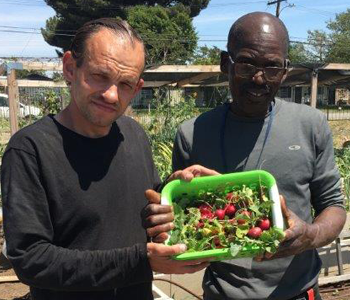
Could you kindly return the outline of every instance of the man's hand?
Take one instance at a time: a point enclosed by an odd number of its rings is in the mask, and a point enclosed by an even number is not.
[[[141,214],[143,227],[145,228],[149,237],[151,237],[153,242],[161,243],[165,241],[168,237],[167,232],[173,229],[175,225],[171,222],[174,220],[173,207],[169,205],[160,205],[161,199],[161,195],[153,190],[147,190],[145,193],[146,197],[149,201],[149,204],[142,210]]]
[[[161,244],[153,243],[148,243],[147,246],[148,257],[152,270],[156,272],[160,272],[166,274],[181,274],[194,273],[199,271],[209,266],[209,262],[211,259],[188,260],[186,261],[178,261],[171,258],[172,255],[180,254],[186,251],[186,246],[182,244],[179,244],[171,246],[166,246]]]
[[[175,172],[170,176],[169,177],[167,181],[169,182],[176,179],[181,179],[186,181],[190,181],[194,178],[196,177],[207,176],[220,175],[220,173],[219,173],[214,170],[206,168],[200,165],[193,165],[183,170],[179,170]]]
[[[160,205],[161,199],[160,194],[152,190],[147,190],[145,194],[150,204],[145,207],[141,213],[143,226],[147,231],[147,235],[152,238],[152,241],[160,243],[164,242],[168,236],[167,232],[173,229],[175,225],[171,222],[174,220],[174,215],[172,210],[172,206],[166,205]],[[176,171],[169,177],[167,181],[169,182],[176,179],[181,179],[187,181],[191,181],[193,178],[201,176],[219,175],[219,173],[213,170],[204,167],[199,165],[194,165],[182,170]]]
[[[282,212],[286,220],[288,229],[285,230],[285,238],[281,243],[278,250],[275,254],[265,253],[265,255],[261,257],[256,257],[255,260],[260,261],[270,259],[280,258],[288,256],[295,255],[314,248],[314,241],[318,231],[318,224],[309,224],[300,219],[297,215],[287,208],[286,203],[284,197],[280,195],[281,204]]]

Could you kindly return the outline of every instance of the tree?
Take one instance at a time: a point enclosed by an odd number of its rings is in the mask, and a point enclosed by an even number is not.
[[[220,63],[220,56],[221,50],[217,47],[215,46],[211,48],[206,45],[205,46],[199,47],[195,53],[192,60],[192,64],[197,65],[219,65]]]
[[[327,27],[331,32],[329,36],[330,40],[329,53],[328,51],[327,61],[337,63],[350,63],[350,9],[347,9],[347,11],[336,15],[335,21],[329,21]]]
[[[72,38],[76,30],[86,22],[101,17],[118,17],[122,19],[135,18],[133,13],[129,11],[132,7],[137,6],[144,5],[144,9],[161,7],[168,8],[168,13],[173,13],[178,15],[178,17],[187,15],[186,23],[188,18],[191,19],[199,14],[202,9],[206,8],[210,0],[46,0],[44,1],[56,11],[56,16],[49,18],[46,22],[46,28],[41,29],[43,36],[46,42],[51,45],[63,49],[64,52],[69,48]],[[176,21],[178,25],[181,20],[177,20],[175,16],[170,19]],[[186,36],[183,32],[181,36]],[[177,11],[182,10],[181,14]],[[143,26],[140,23],[138,27]],[[58,54],[62,53],[57,50]]]
[[[329,48],[328,38],[329,38],[326,32],[322,30],[313,30],[315,31],[308,30],[308,41],[309,45],[308,50],[308,56],[310,61],[313,62],[324,62],[326,59],[328,54]]]
[[[147,65],[162,64],[183,64],[191,58],[197,44],[197,36],[191,20],[184,6],[180,5],[172,8],[164,8],[160,6],[153,7],[137,6],[127,9],[127,18],[131,26],[136,29],[143,38],[145,42],[147,53]]]
[[[306,49],[305,48],[303,44],[299,43],[292,43],[294,44],[290,44],[289,49],[289,54],[288,54],[290,62],[293,63],[304,63],[309,61],[309,60]]]

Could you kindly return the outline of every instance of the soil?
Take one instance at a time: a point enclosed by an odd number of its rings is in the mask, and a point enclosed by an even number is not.
[[[339,121],[329,121],[329,124],[331,128],[333,136],[334,144],[335,148],[341,148],[345,145],[348,145],[350,141],[350,120],[343,120]]]

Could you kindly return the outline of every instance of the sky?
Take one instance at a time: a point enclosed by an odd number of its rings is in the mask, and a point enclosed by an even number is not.
[[[45,21],[50,17],[55,15],[55,11],[42,0],[0,0],[0,57],[56,57],[55,48],[47,44],[42,37],[38,29],[45,26]],[[267,5],[268,0],[211,0],[207,8],[194,18],[193,22],[199,37],[199,45],[217,46],[221,49],[225,49],[227,36],[230,27],[235,20],[244,14],[255,11],[265,11],[275,14],[275,5]],[[280,18],[286,25],[292,41],[305,41],[307,37],[307,31],[318,29],[326,30],[327,22],[335,19],[336,14],[346,11],[350,6],[350,0],[289,0],[281,3],[281,13]]]

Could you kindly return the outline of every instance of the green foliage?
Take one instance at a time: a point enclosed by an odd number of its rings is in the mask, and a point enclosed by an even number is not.
[[[152,7],[138,6],[127,9],[127,19],[131,26],[141,35],[145,42],[147,53],[147,65],[160,64],[183,64],[190,59],[196,47],[197,41],[197,36],[191,20],[184,6],[178,6],[171,8],[164,8],[160,6]]]
[[[329,21],[327,27],[331,31],[330,36],[330,44],[328,56],[326,61],[337,63],[350,63],[350,50],[349,52],[350,46],[350,7],[344,12],[336,15],[335,21]]]
[[[31,75],[35,75],[46,76],[45,71],[33,70],[16,70],[16,75],[17,79],[22,79],[26,78]]]
[[[160,142],[155,145],[154,143],[152,149],[156,168],[157,168],[160,178],[163,180],[170,174],[172,173],[172,147],[173,149],[172,143],[164,142]]]
[[[327,41],[328,39],[328,35],[322,30],[308,30],[308,44],[309,42],[308,55],[309,61],[314,62],[324,62],[326,59],[329,50],[329,46]]]
[[[336,15],[335,20],[331,20],[327,22],[327,27],[330,33],[327,33],[323,30],[308,30],[307,46],[300,44],[292,44],[289,50],[290,61],[294,63],[313,62],[317,62],[324,63],[322,62],[339,63],[350,63],[350,8],[346,11]]]
[[[7,142],[6,144],[0,144],[0,162],[1,160],[1,159],[4,153],[7,146]]]
[[[140,123],[142,124],[150,139],[155,163],[159,172],[161,179],[165,179],[167,175],[171,174],[172,170],[171,158],[172,146],[178,126],[185,121],[199,114],[199,112],[195,105],[195,102],[193,98],[183,99],[180,101],[173,103],[172,99],[167,96],[162,89],[155,92],[155,97],[153,101],[154,109],[148,114],[143,116],[139,116]]]
[[[211,48],[205,45],[206,46],[199,47],[195,53],[192,59],[191,63],[194,65],[219,65],[220,63],[220,56],[221,50],[217,47],[215,46]]]
[[[53,91],[47,91],[45,95],[45,99],[41,104],[41,108],[44,116],[45,115],[51,114],[55,114],[59,113],[62,107],[61,101],[61,97]]]
[[[284,238],[283,230],[276,228],[267,228],[261,235],[254,238],[247,235],[250,229],[257,226],[258,222],[263,218],[271,217],[272,203],[267,196],[267,188],[258,186],[249,188],[245,186],[240,187],[236,186],[229,190],[203,191],[198,194],[195,198],[191,199],[181,197],[173,201],[175,218],[174,221],[175,227],[171,235],[170,244],[185,243],[189,252],[209,250],[219,248],[231,248],[231,252],[232,256],[236,256],[241,250],[247,251],[244,247],[251,248],[255,248],[272,253],[276,252],[280,242]],[[229,204],[235,206],[239,210],[230,216],[226,214],[223,218],[217,217],[216,212],[223,209]],[[249,212],[249,217],[243,213]],[[230,198],[226,197],[230,194]]]
[[[169,143],[173,143],[177,129],[180,124],[189,119],[199,114],[199,112],[195,105],[194,99],[190,97],[186,99],[182,99],[179,101],[173,102],[173,100],[166,96],[162,95],[162,90],[156,91],[154,100],[153,100],[155,108],[151,112],[149,116],[150,120],[146,126],[146,130],[149,134],[152,143],[164,142]]]
[[[60,82],[65,81],[63,74],[59,72],[54,72],[52,76],[52,80],[55,82]]]
[[[188,21],[199,14],[201,10],[206,8],[210,0],[176,0],[172,1],[166,0],[130,0],[128,1],[120,0],[46,0],[44,1],[55,10],[56,15],[50,18],[46,22],[46,27],[42,29],[42,34],[46,42],[51,45],[60,48],[64,51],[68,50],[71,43],[72,37],[77,29],[81,27],[85,22],[102,17],[117,17],[131,21],[135,17],[131,16],[129,10],[136,6],[144,6],[144,12],[153,14],[152,8],[168,8],[167,12],[170,16],[171,22],[175,22],[176,25],[185,30],[179,34],[185,38],[182,39],[190,39],[189,44],[192,44],[192,38],[186,30]],[[147,24],[138,23],[138,28],[145,26],[145,29],[152,24]],[[179,39],[175,36],[171,36],[168,44],[172,43],[174,39]],[[145,18],[138,17],[142,22]],[[185,46],[185,48],[191,48],[191,46]],[[180,9],[183,13],[178,13]],[[165,24],[169,21],[165,20]],[[140,11],[138,14],[142,14]],[[130,19],[127,17],[129,15]]]
[[[350,148],[343,148],[341,149],[335,149],[335,157],[338,168],[343,181],[343,192],[345,197],[347,210],[349,210],[350,206]]]

